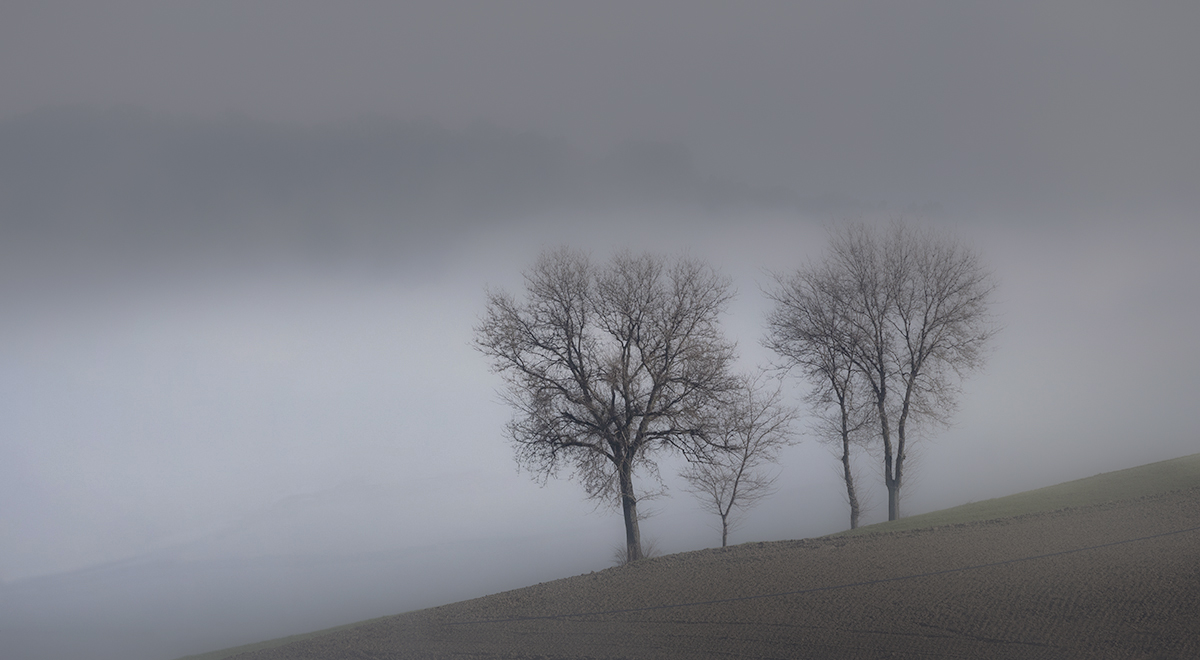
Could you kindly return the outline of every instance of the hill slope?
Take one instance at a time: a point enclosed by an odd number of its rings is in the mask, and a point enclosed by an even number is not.
[[[952,521],[940,527],[739,546],[679,554],[336,630],[198,657],[236,657],[246,660],[310,659],[336,657],[410,658],[491,657],[529,658],[906,657],[1196,657],[1200,651],[1200,478],[1171,479],[1163,474],[1184,475],[1200,463],[1200,455],[1015,495],[1003,506],[1045,507],[1069,497],[1081,502],[1100,493],[1131,495],[1122,499],[982,521]],[[997,500],[960,507],[972,515],[996,511]]]
[[[916,529],[944,525],[989,520],[1111,502],[1163,493],[1200,484],[1200,453],[1097,475],[1037,489],[867,526],[840,534],[847,535]]]

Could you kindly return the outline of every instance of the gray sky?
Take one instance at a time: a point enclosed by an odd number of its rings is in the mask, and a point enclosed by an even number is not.
[[[1189,330],[1197,325],[1200,163],[1198,3],[1009,2],[753,3],[468,3],[166,2],[105,0],[100,2],[7,2],[0,10],[0,228],[4,242],[0,365],[0,580],[15,581],[176,548],[177,557],[205,560],[277,554],[348,555],[478,539],[576,537],[596,540],[566,572],[601,568],[620,539],[620,517],[584,501],[581,487],[565,480],[540,487],[514,469],[495,378],[469,344],[487,285],[516,289],[540,248],[567,243],[605,256],[618,247],[697,254],[733,276],[740,293],[727,324],[748,366],[761,361],[764,269],[786,270],[821,256],[825,223],[850,216],[882,221],[901,212],[953,230],[980,251],[1001,282],[996,307],[1004,326],[986,370],[967,382],[955,427],[922,441],[903,503],[913,513],[1200,451],[1186,411],[1197,392],[1200,360]],[[845,526],[835,461],[825,448],[808,439],[783,456],[780,494],[751,512],[734,542],[824,534]],[[705,547],[719,538],[690,496],[675,486],[643,529],[668,552]],[[862,478],[879,482],[873,459],[861,457]],[[881,491],[869,522],[886,513]]]
[[[6,2],[0,44],[4,93],[2,117],[57,104],[129,105],[205,118],[227,112],[307,123],[372,115],[431,118],[456,129],[481,121],[558,137],[594,150],[628,139],[681,141],[693,150],[703,169],[796,188],[804,193],[859,196],[896,203],[934,200],[1025,207],[1034,202],[1107,205],[1120,201],[1146,203],[1192,194],[1200,131],[1190,111],[1200,99],[1194,68],[1200,49],[1192,37],[1200,12],[1193,2],[1013,2],[982,6],[950,2],[792,3],[355,3],[353,7],[317,2]]]

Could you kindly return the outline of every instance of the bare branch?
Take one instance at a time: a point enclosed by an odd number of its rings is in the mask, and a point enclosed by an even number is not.
[[[656,475],[653,453],[672,448],[691,458],[708,456],[719,426],[716,420],[736,383],[730,372],[735,346],[725,339],[718,323],[731,296],[729,281],[709,267],[689,259],[668,260],[660,256],[619,253],[603,268],[594,267],[585,255],[564,248],[544,253],[525,277],[525,300],[520,303],[504,292],[489,292],[486,314],[475,329],[475,343],[507,385],[502,397],[517,413],[507,428],[520,464],[542,479],[555,474],[561,465],[569,466],[590,497],[605,499],[623,508],[631,560],[641,556],[636,504],[640,497],[632,487],[635,468]]]
[[[961,379],[982,366],[985,346],[996,331],[988,310],[995,285],[975,254],[947,235],[912,229],[897,221],[886,232],[856,223],[833,230],[828,256],[822,263],[799,270],[791,278],[776,277],[776,288],[768,294],[776,304],[768,317],[768,335],[764,342],[815,386],[809,401],[824,421],[818,427],[820,435],[841,437],[852,524],[856,524],[857,512],[849,462],[850,445],[871,423],[875,430],[871,435],[881,442],[890,519],[897,518],[908,437],[914,424],[945,424],[956,409]]]
[[[766,464],[775,462],[781,448],[795,441],[792,428],[796,415],[795,409],[783,405],[779,386],[769,387],[763,375],[752,378],[743,378],[735,398],[726,409],[721,430],[724,450],[713,455],[709,460],[692,463],[681,475],[689,482],[688,490],[697,496],[704,509],[721,517],[722,546],[727,545],[729,532],[737,526],[739,513],[743,513],[774,492],[775,475],[769,475],[763,470]]]

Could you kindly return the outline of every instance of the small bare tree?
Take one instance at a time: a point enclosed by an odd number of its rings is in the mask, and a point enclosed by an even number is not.
[[[628,561],[643,557],[634,484],[635,469],[658,474],[653,455],[662,450],[677,450],[690,459],[706,460],[711,453],[727,393],[737,385],[730,371],[735,346],[724,338],[718,322],[731,296],[729,281],[696,260],[618,254],[603,268],[594,267],[585,255],[565,248],[544,253],[525,277],[526,298],[522,303],[502,292],[489,291],[486,314],[475,330],[476,347],[492,360],[492,368],[508,382],[503,397],[517,412],[508,429],[519,463],[542,479],[555,475],[563,463],[569,464],[591,498],[607,499],[620,507],[624,517]]]
[[[693,462],[681,475],[689,482],[688,490],[697,496],[704,508],[720,517],[722,548],[727,545],[729,533],[738,521],[734,512],[743,513],[773,492],[777,475],[769,475],[762,470],[766,464],[775,462],[781,448],[794,440],[791,427],[795,417],[794,410],[783,405],[779,387],[767,389],[761,377],[744,379],[735,399],[727,409],[720,436],[726,449],[713,454],[710,460]]]
[[[815,294],[832,315],[827,324],[835,330],[823,339],[818,331],[815,346],[827,345],[835,350],[835,362],[846,368],[848,392],[869,402],[882,449],[889,520],[898,519],[909,433],[916,422],[946,424],[956,407],[961,378],[982,366],[985,346],[995,332],[988,309],[995,286],[989,273],[982,267],[978,256],[947,235],[912,229],[897,221],[886,231],[859,224],[848,225],[832,232],[829,255],[822,264],[798,272],[772,295],[777,304],[769,323],[774,341],[784,348],[797,346],[781,330],[822,326],[811,318],[811,301]],[[813,355],[803,354],[809,365],[814,362]]]

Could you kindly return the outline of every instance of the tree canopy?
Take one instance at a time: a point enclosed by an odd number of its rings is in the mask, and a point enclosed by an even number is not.
[[[840,410],[856,415],[845,419],[843,429],[856,428],[863,417],[859,402],[870,401],[877,438],[882,445],[890,521],[898,518],[909,433],[918,422],[945,424],[956,408],[961,379],[983,365],[985,346],[996,331],[989,308],[995,284],[977,255],[948,234],[916,229],[896,221],[886,230],[857,223],[833,229],[827,258],[780,279],[770,296],[776,303],[768,318],[768,345],[802,371],[822,391],[848,394]]]
[[[525,296],[521,301],[502,291],[488,291],[486,314],[476,329],[476,345],[506,382],[503,398],[516,412],[507,429],[520,464],[544,480],[566,464],[591,498],[607,499],[622,508],[629,561],[642,557],[634,470],[657,473],[654,453],[673,450],[693,459],[705,459],[719,440],[720,419],[738,380],[731,373],[735,345],[725,338],[718,322],[731,297],[729,280],[710,267],[693,259],[619,253],[603,266],[594,265],[584,253],[564,248],[544,253],[525,275]]]

